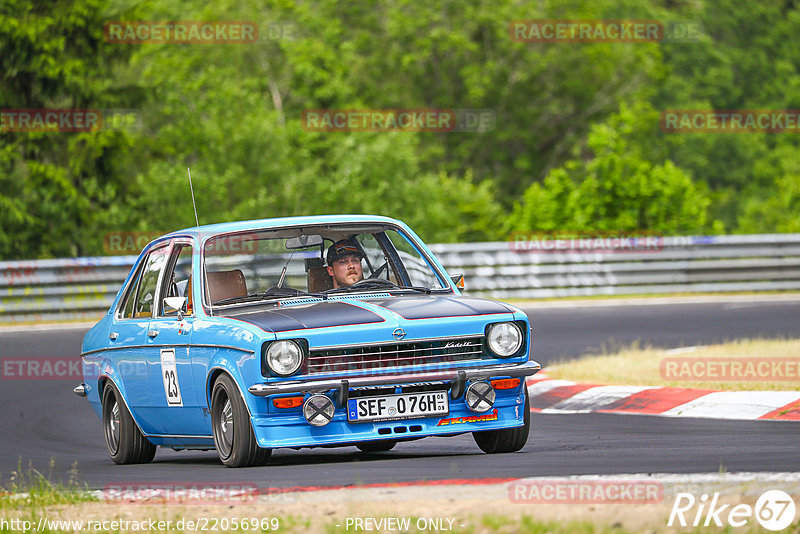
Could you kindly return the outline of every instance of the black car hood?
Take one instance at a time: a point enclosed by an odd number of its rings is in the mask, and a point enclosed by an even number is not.
[[[430,296],[395,297],[378,300],[369,300],[369,304],[376,305],[391,311],[406,319],[429,319],[443,317],[458,317],[505,313],[512,313],[511,309],[499,302],[477,298],[448,296]]]
[[[237,309],[218,312],[217,315],[231,318],[252,324],[266,331],[279,332],[294,330],[378,323],[399,318],[408,320],[431,319],[446,317],[462,317],[512,313],[513,310],[499,302],[477,298],[448,296],[405,295],[393,297],[319,301],[311,303],[295,305],[288,301],[288,305],[258,304]]]
[[[283,331],[313,328],[365,324],[382,322],[386,319],[362,307],[343,301],[324,301],[303,305],[274,307],[266,310],[262,307],[250,307],[240,310],[218,313],[219,315],[250,323],[267,331],[279,332]]]

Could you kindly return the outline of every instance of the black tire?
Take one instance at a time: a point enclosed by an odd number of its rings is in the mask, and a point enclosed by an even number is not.
[[[531,423],[531,413],[529,396],[526,389],[525,393],[524,414],[524,425],[516,428],[473,432],[473,437],[476,443],[482,451],[489,454],[517,452],[523,448],[527,442],[529,436]]]
[[[148,463],[153,460],[156,453],[156,448],[141,432],[132,417],[122,399],[121,395],[113,383],[109,382],[103,389],[102,402],[103,413],[102,419],[106,445],[111,458],[116,464],[127,464]]]
[[[266,464],[273,450],[258,447],[250,421],[249,413],[233,380],[227,374],[222,374],[216,381],[212,389],[211,406],[212,430],[215,446],[222,463],[228,467],[242,467],[261,466]]]
[[[361,442],[356,444],[356,447],[363,452],[371,453],[378,452],[385,452],[391,450],[398,442],[394,440],[379,440],[375,441]]]

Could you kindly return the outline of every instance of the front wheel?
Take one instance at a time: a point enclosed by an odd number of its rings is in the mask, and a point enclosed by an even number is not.
[[[224,465],[231,467],[244,467],[265,465],[271,454],[271,449],[262,448],[258,446],[250,422],[249,414],[234,382],[228,375],[224,374],[218,378],[213,387],[211,405],[212,431],[215,445],[219,456]]]
[[[117,464],[125,464],[148,463],[155,457],[156,447],[142,434],[125,405],[121,395],[114,384],[109,382],[103,390],[102,401],[102,418],[106,443],[111,459]]]
[[[517,452],[523,448],[527,442],[529,436],[531,423],[531,413],[529,396],[526,389],[525,393],[524,414],[524,425],[518,428],[514,428],[473,432],[473,438],[482,451],[488,454]]]

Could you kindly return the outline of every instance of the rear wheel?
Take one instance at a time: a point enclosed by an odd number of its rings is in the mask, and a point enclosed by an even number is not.
[[[525,392],[524,415],[524,425],[517,428],[473,432],[473,436],[475,441],[481,450],[488,454],[516,452],[522,449],[527,442],[530,433],[531,419],[530,401],[526,390]]]
[[[381,440],[377,441],[360,442],[356,444],[356,447],[362,451],[370,453],[375,452],[385,452],[391,450],[397,443],[397,441],[391,440]]]
[[[231,378],[224,373],[216,381],[212,391],[211,412],[213,437],[218,454],[223,464],[229,467],[246,467],[264,465],[268,461],[272,450],[259,447],[256,441],[246,406],[238,393],[238,389]]]
[[[145,438],[134,421],[122,399],[121,395],[114,384],[109,382],[103,390],[102,402],[103,414],[102,418],[107,449],[113,461],[118,464],[125,464],[148,463],[154,458],[157,447]]]

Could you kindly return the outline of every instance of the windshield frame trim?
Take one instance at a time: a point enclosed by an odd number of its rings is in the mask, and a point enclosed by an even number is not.
[[[431,291],[454,293],[451,280],[440,271],[436,263],[420,245],[413,236],[406,232],[402,226],[391,222],[378,222],[366,220],[359,221],[346,221],[331,223],[300,225],[296,224],[291,224],[263,227],[232,231],[224,231],[202,236],[199,243],[202,277],[202,303],[205,311],[213,313],[213,309],[226,309],[230,306],[239,306],[243,304],[252,305],[254,302],[236,303],[225,305],[215,305],[209,302],[206,272],[207,272],[206,249],[208,242],[212,239],[217,239],[224,236],[233,236],[290,229],[323,228],[334,229],[338,226],[346,226],[351,228],[357,226],[373,227],[378,226],[384,228],[384,233],[388,228],[396,231],[401,237],[405,238],[425,262],[441,283],[447,284],[444,288],[431,288]],[[279,302],[285,299],[271,299],[266,302]],[[304,296],[298,297],[286,297],[287,299],[294,298],[308,298]],[[393,242],[392,247],[397,251]]]

